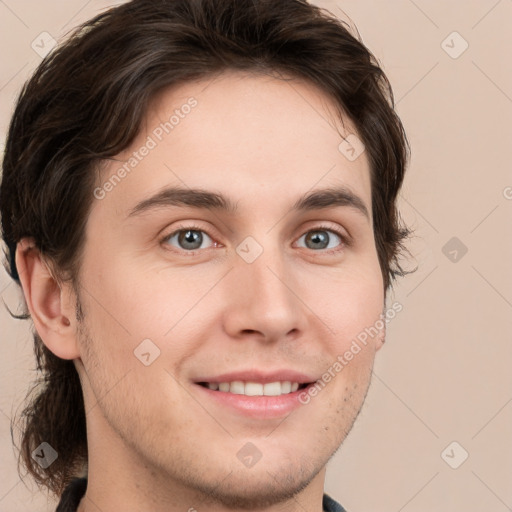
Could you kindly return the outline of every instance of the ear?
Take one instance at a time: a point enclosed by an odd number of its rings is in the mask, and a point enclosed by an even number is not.
[[[375,350],[376,352],[381,349],[384,343],[385,343],[386,333],[386,327],[385,314],[382,314],[380,320],[377,322],[382,322],[382,327],[379,327],[379,333],[377,337],[376,335],[375,342]]]
[[[68,284],[59,284],[50,271],[36,246],[32,238],[23,238],[17,245],[15,259],[17,268],[25,298],[35,329],[49,350],[62,359],[74,359],[80,357],[76,335],[77,329],[74,306],[72,287]]]

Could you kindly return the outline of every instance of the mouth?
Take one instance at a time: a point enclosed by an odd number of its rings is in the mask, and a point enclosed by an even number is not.
[[[267,420],[281,418],[304,405],[300,398],[303,393],[307,393],[307,389],[317,383],[316,375],[304,373],[290,369],[277,369],[273,371],[263,370],[253,368],[214,375],[203,375],[194,379],[193,384],[199,395],[215,407],[219,407],[224,412],[228,412],[258,420]]]
[[[228,393],[253,397],[263,396],[272,397],[277,397],[301,391],[313,382],[302,383],[289,381],[261,382],[243,381],[232,381],[230,382],[198,382],[197,384],[210,390],[222,393]]]

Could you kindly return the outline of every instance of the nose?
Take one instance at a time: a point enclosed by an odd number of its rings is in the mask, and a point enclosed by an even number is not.
[[[297,336],[304,331],[309,312],[301,298],[300,282],[297,275],[285,260],[282,252],[276,251],[272,253],[267,249],[253,262],[249,263],[237,255],[234,268],[227,277],[224,289],[225,303],[223,322],[225,331],[233,338],[243,338],[252,337],[259,340],[270,342],[286,338]]]

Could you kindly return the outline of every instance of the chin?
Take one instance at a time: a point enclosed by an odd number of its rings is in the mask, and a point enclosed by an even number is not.
[[[226,508],[233,510],[252,510],[269,507],[292,499],[308,486],[322,468],[321,466],[316,472],[307,471],[303,468],[297,467],[287,467],[285,473],[281,470],[277,474],[263,466],[257,473],[255,468],[239,471],[239,470],[231,472],[212,489],[203,489],[204,494],[208,496],[203,503],[207,505],[221,504]]]

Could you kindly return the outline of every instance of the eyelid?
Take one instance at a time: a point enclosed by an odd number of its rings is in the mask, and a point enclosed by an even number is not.
[[[342,251],[344,249],[352,246],[353,240],[346,230],[342,229],[336,225],[329,224],[324,221],[320,221],[320,224],[315,224],[310,227],[306,228],[303,233],[299,237],[299,239],[303,237],[306,233],[317,231],[327,231],[332,232],[338,236],[341,240],[340,248],[328,249],[324,249],[316,251],[312,250],[312,254],[317,253],[320,255],[325,254],[331,254]]]
[[[199,226],[191,221],[191,224],[183,224],[176,226],[173,230],[169,232],[160,239],[160,243],[163,244],[176,234],[183,231],[198,231],[206,234],[213,242],[213,246],[205,249],[199,249],[186,251],[186,250],[176,248],[172,247],[170,250],[177,253],[182,254],[194,255],[198,252],[203,252],[210,249],[223,246],[218,242],[217,242],[216,238],[210,234],[209,230]]]
[[[321,224],[319,225],[315,225],[312,229],[308,229],[308,231],[323,230],[331,231],[338,235],[348,247],[352,244],[352,239],[350,235],[346,229],[341,228],[336,225]]]
[[[297,239],[297,240],[312,231],[328,231],[333,233],[341,239],[341,247],[333,249],[324,249],[316,251],[311,250],[313,253],[328,254],[337,252],[342,250],[346,247],[351,247],[353,240],[346,230],[343,230],[337,226],[328,224],[324,221],[319,224],[313,225],[305,229]],[[160,243],[163,243],[167,241],[173,236],[182,231],[197,231],[205,233],[212,241],[214,245],[211,247],[204,249],[199,249],[187,251],[185,250],[175,248],[169,249],[175,252],[182,254],[194,255],[198,252],[203,252],[209,249],[220,247],[224,247],[221,243],[217,241],[215,237],[210,234],[209,230],[195,224],[191,220],[191,224],[183,224],[179,225],[161,238]]]

